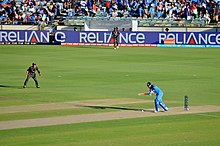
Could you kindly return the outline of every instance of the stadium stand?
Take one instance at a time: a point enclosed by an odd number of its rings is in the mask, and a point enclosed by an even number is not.
[[[138,20],[138,25],[143,26],[203,26],[218,23],[219,16],[219,12],[220,0],[0,0],[0,21],[1,25],[10,24],[19,25],[23,24],[30,25],[39,25],[43,26],[54,23],[61,25],[82,25],[85,20],[106,20],[123,21]]]

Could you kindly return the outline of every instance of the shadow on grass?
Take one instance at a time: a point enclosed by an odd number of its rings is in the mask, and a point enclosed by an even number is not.
[[[146,109],[148,110],[144,109],[136,108],[125,107],[111,106],[104,106],[90,105],[92,106],[88,105],[79,105],[77,106],[83,107],[97,109],[103,109],[101,110],[107,109],[122,110],[138,111],[142,111],[143,110],[145,112],[155,112],[152,110]]]
[[[5,85],[1,85],[0,83],[0,88],[9,88],[20,89],[24,88],[21,86],[15,86]]]

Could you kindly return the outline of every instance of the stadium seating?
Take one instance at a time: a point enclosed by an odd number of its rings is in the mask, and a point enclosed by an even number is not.
[[[68,0],[9,0],[0,0],[0,20],[1,24],[21,24],[40,25],[42,24],[47,25],[56,22],[56,24],[65,25],[82,25],[85,20],[101,20],[106,21],[110,20],[119,21],[126,21],[137,20],[140,26],[196,26],[201,27],[213,22],[218,23],[219,12],[219,7],[218,0],[203,1],[193,0],[182,0],[174,2],[167,0],[122,0],[103,0],[99,1],[93,0],[74,0],[76,1]],[[128,10],[129,16],[124,16],[123,11],[124,9]],[[117,17],[112,17],[113,10],[116,10],[117,14]],[[212,21],[207,21],[208,18]],[[206,9],[208,12],[206,15]]]

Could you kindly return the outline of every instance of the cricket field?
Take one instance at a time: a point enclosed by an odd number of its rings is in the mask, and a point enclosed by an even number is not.
[[[220,49],[202,48],[164,48],[134,47],[122,47],[116,50],[111,47],[81,47],[50,45],[0,45],[0,145],[3,146],[178,146],[216,146],[220,145],[220,89]],[[148,91],[145,83],[149,81],[156,84],[163,90],[164,94],[163,100],[169,108],[169,112],[164,112],[154,113],[154,105],[153,101],[156,96],[138,96],[137,93]],[[35,88],[34,80],[30,79],[26,89],[22,88],[27,68],[32,65],[32,61],[36,63],[43,76],[36,76],[39,82],[40,88]],[[184,111],[184,96],[189,96],[189,111]],[[141,112],[142,108],[146,111]]]

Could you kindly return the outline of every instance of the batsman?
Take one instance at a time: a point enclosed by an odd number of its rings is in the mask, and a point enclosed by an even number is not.
[[[159,112],[159,106],[160,106],[165,110],[163,111],[168,111],[168,109],[164,102],[162,100],[163,95],[163,91],[157,86],[156,85],[151,83],[152,82],[147,82],[147,87],[149,88],[149,92],[140,93],[137,95],[142,96],[148,95],[151,96],[152,94],[156,94],[156,97],[154,101],[155,107],[155,112]]]

